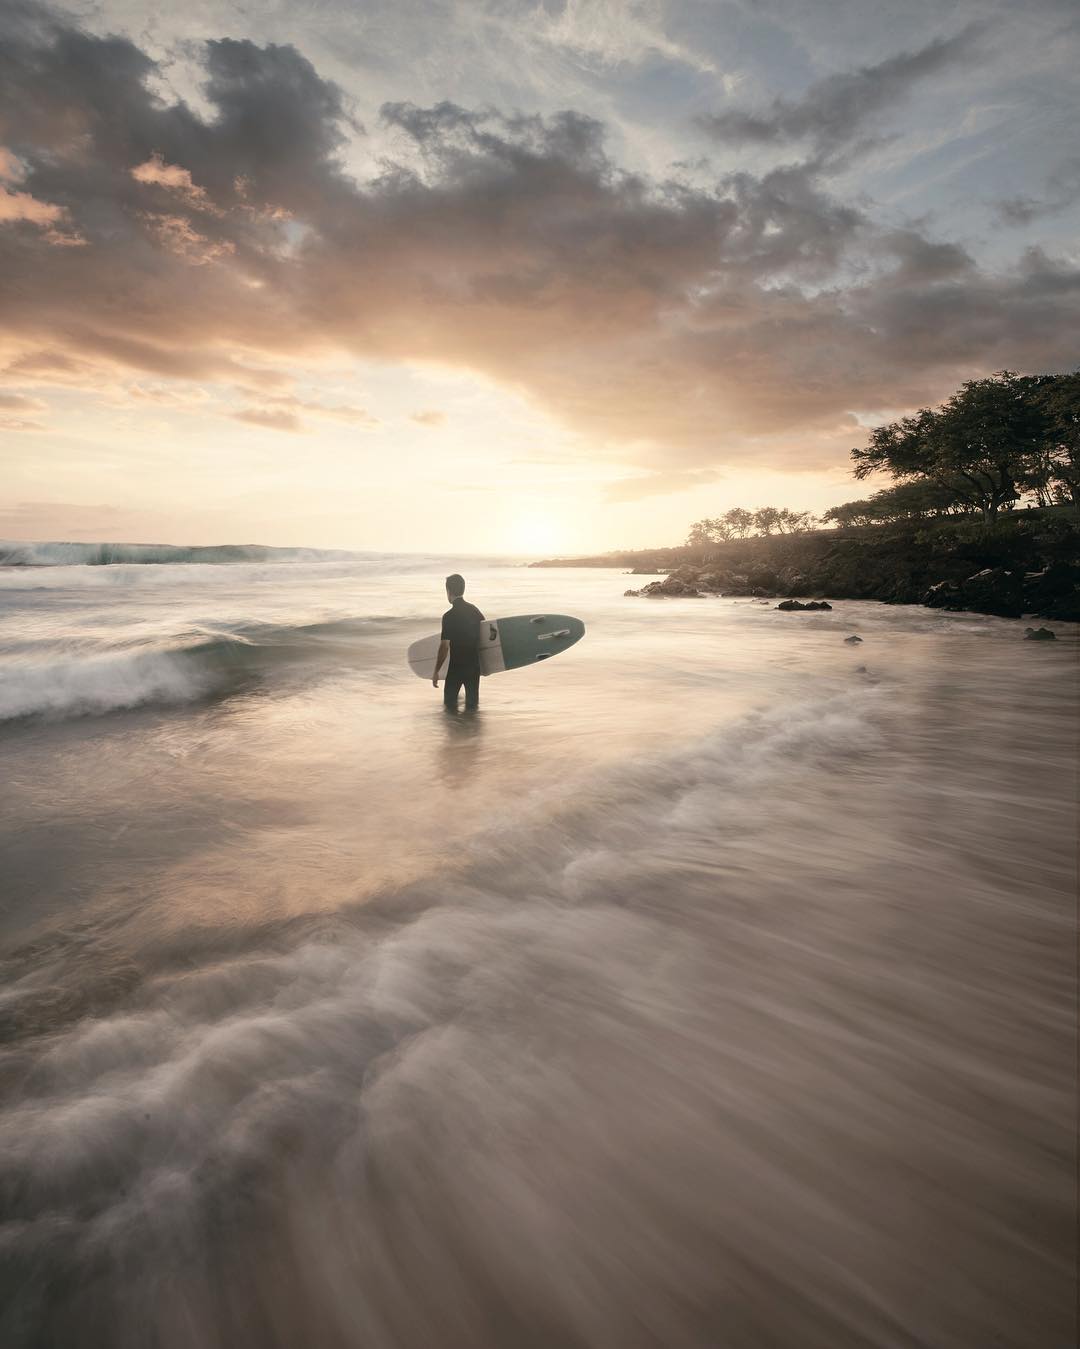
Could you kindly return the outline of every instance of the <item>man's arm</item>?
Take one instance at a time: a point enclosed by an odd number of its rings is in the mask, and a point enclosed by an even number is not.
[[[438,687],[438,683],[439,671],[445,660],[449,651],[449,642],[445,639],[441,639],[436,658],[433,672],[432,683],[434,687]]]

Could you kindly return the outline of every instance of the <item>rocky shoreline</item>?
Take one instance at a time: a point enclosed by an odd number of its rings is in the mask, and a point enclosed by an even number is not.
[[[667,569],[665,577],[624,593],[649,598],[716,595],[802,602],[865,599],[1011,617],[1080,622],[1080,524],[1071,511],[1068,516],[1020,512],[989,527],[970,522],[934,522],[898,528],[877,527],[841,535],[838,531],[734,541],[711,548],[706,556],[686,559]],[[638,555],[634,574],[656,574],[661,568],[646,555]],[[532,565],[613,565],[612,560],[577,559]],[[672,550],[665,550],[664,562],[670,562]]]

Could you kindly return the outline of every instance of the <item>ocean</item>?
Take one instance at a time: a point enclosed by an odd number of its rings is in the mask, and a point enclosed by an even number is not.
[[[0,573],[0,1340],[7,1349],[297,1349],[1058,1349],[1074,1344],[1078,640],[1075,627],[1035,644],[1010,620],[853,602],[824,613],[785,613],[754,599],[635,600],[617,570],[529,569],[508,561],[250,549],[134,551],[113,545],[5,545]],[[448,570],[488,616],[556,610],[585,620],[586,638],[558,660],[483,681],[478,715],[447,717],[434,690],[405,667],[406,645],[437,627]]]

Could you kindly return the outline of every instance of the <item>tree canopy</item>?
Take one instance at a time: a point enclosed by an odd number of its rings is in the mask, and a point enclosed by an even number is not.
[[[1046,424],[1039,484],[1032,484],[1036,491],[1040,484],[1051,500],[1080,506],[1080,371],[1069,374],[1036,377],[1032,382],[1034,399],[1045,418]]]
[[[956,498],[991,521],[1003,507],[1010,508],[1024,490],[1052,491],[1054,482],[1069,463],[1076,464],[1076,433],[1080,410],[1074,376],[1025,377],[1006,370],[988,378],[969,381],[938,409],[927,409],[872,430],[867,447],[852,449],[855,477],[862,479],[884,469],[900,483],[929,481],[954,494]],[[1051,443],[1059,447],[1051,454]]]
[[[811,528],[814,522],[810,512],[796,512],[789,509],[766,506],[753,511],[738,507],[730,509],[721,517],[700,519],[691,526],[686,542],[689,547],[701,547],[738,538],[744,538],[753,532],[765,538],[775,533],[786,534],[802,533]]]
[[[1006,370],[985,378],[968,381],[937,409],[926,408],[870,431],[868,445],[851,450],[855,477],[861,480],[877,472],[889,473],[894,484],[862,499],[832,507],[822,514],[821,523],[842,526],[867,525],[953,514],[981,513],[988,522],[1029,493],[1039,505],[1072,504],[1080,508],[1080,370],[1067,374],[1022,375]],[[697,548],[754,535],[762,537],[805,532],[817,523],[811,513],[764,505],[752,511],[738,506],[717,517],[699,520],[691,527],[686,544]]]
[[[834,524],[841,527],[895,522],[902,520],[920,519],[946,514],[964,513],[973,509],[959,497],[952,486],[945,486],[929,480],[913,480],[890,488],[882,489],[868,498],[844,503],[826,510],[821,517],[823,522]]]

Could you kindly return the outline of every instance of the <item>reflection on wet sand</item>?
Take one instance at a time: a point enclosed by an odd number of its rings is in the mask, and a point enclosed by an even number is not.
[[[439,719],[439,724],[433,735],[435,750],[435,772],[442,784],[451,789],[462,787],[478,772],[483,762],[483,739],[485,718],[482,710],[466,712],[444,708]]]

